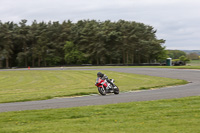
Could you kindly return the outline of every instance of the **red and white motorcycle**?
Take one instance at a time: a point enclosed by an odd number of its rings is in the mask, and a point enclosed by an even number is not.
[[[114,79],[110,79],[110,80],[113,84],[113,85],[109,83],[105,80],[102,80],[99,76],[96,80],[96,83],[95,84],[98,88],[99,93],[102,95],[107,95],[105,94],[110,93],[119,94],[119,89],[114,83]]]

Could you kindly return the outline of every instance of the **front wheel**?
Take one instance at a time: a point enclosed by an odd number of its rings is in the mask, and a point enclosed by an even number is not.
[[[119,88],[116,86],[114,86],[118,88],[116,88],[114,90],[114,94],[119,94]]]
[[[98,87],[98,90],[101,95],[106,95],[106,92],[104,88],[100,87]]]

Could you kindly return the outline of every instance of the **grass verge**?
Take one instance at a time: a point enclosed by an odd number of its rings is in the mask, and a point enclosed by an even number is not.
[[[99,71],[92,71],[94,70],[89,71],[63,70],[58,71],[0,71],[0,103],[9,102],[29,101],[34,100],[41,100],[48,99],[56,97],[60,97],[71,96],[82,95],[97,94],[98,92],[96,87],[94,86],[96,78],[96,73]],[[122,73],[109,71],[101,71],[111,78],[115,78],[116,84],[120,89],[120,91],[126,91],[143,89],[156,88],[166,86],[177,85],[182,84],[186,84],[187,82],[183,80],[164,78],[148,76],[133,74]]]
[[[75,132],[96,133],[103,133],[101,132],[115,133],[113,132],[124,133],[130,132],[139,133],[196,133],[200,131],[200,125],[199,127],[200,119],[200,96],[196,97],[191,97],[178,99],[166,100],[151,101],[141,102],[136,102],[117,104],[94,106],[67,108],[59,109],[37,110],[25,111],[0,113],[0,133],[9,133],[13,132],[18,133],[33,133],[37,132],[44,133],[50,133],[54,132],[59,133],[64,133],[68,132],[71,133]]]

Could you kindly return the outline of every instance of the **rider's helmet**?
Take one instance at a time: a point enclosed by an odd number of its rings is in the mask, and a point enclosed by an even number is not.
[[[97,75],[97,77],[102,77],[104,75],[100,72],[98,72]]]

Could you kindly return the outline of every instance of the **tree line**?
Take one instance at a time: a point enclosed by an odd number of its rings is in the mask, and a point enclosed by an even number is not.
[[[27,25],[27,20],[22,20],[18,23],[10,22],[0,22],[0,67],[12,67],[16,66],[21,67],[33,66],[31,67],[50,66],[56,66],[72,64],[118,64],[149,63],[161,60],[161,59],[166,58],[166,53],[164,45],[165,40],[156,38],[156,30],[152,26],[132,21],[120,20],[116,22],[112,22],[109,20],[105,21],[87,20],[80,20],[74,24],[69,20],[61,23],[57,21],[53,22],[52,21],[46,22],[37,22],[35,19],[31,24]]]
[[[198,50],[194,51],[196,50],[192,51],[194,50],[182,50],[184,51],[178,50],[167,50],[167,53],[168,57],[172,58],[173,59],[179,59],[181,57],[186,59],[184,60],[199,60],[200,59],[199,56],[200,54],[198,54]]]

